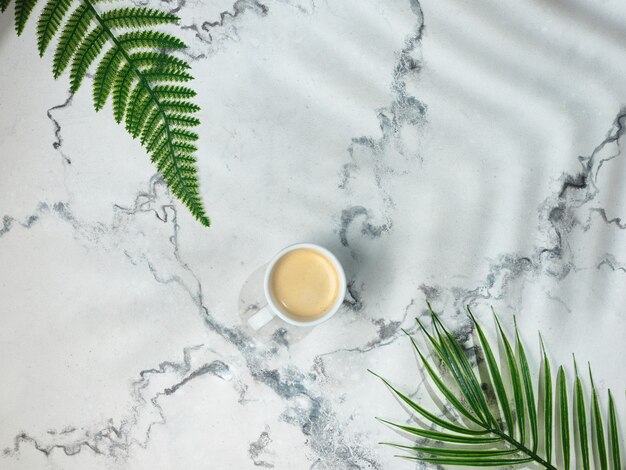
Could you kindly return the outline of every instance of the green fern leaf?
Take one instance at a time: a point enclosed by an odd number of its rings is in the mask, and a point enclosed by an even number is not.
[[[164,166],[169,154],[169,143],[170,145],[169,137],[167,133],[167,125],[164,126],[165,131],[164,138],[160,139],[158,144],[155,148],[151,155],[151,161],[159,167]]]
[[[186,48],[185,43],[179,39],[166,33],[147,30],[149,31],[135,31],[123,34],[118,37],[117,41],[125,50],[129,50],[139,48],[151,48],[169,50],[182,49]]]
[[[171,85],[156,85],[153,89],[154,94],[159,98],[172,98],[187,99],[195,97],[197,95],[195,91],[189,88],[183,86]]]
[[[138,7],[122,8],[107,11],[100,16],[108,28],[138,28],[156,25],[172,23],[180,20],[177,16],[163,11],[149,8]]]
[[[197,147],[194,145],[189,143],[183,142],[176,142],[173,144],[175,149],[180,152],[187,152],[187,154],[192,154],[197,151]]]
[[[22,34],[26,23],[37,1],[38,0],[15,0],[15,26],[18,36]],[[4,2],[2,6],[2,11],[4,11],[8,5],[8,0],[5,6]]]
[[[191,127],[198,126],[200,123],[199,119],[193,117],[177,114],[173,114],[168,117],[169,121],[173,124],[179,125],[183,127]]]
[[[192,80],[193,78],[190,74],[181,71],[177,69],[171,68],[167,68],[155,67],[142,71],[142,75],[146,78],[145,79],[151,83],[164,82],[186,82]]]
[[[190,67],[185,61],[177,57],[159,52],[145,51],[137,52],[131,55],[131,59],[136,66],[140,68],[149,67],[155,70],[159,70],[163,69],[167,70],[172,69],[183,71],[189,69]]]
[[[131,87],[136,77],[133,69],[130,63],[126,63],[121,67],[116,76],[114,83],[112,92],[113,96],[113,101],[114,117],[117,123],[120,123],[124,117],[129,97]]]
[[[96,71],[93,84],[93,92],[94,106],[97,111],[103,108],[109,95],[115,79],[118,70],[123,60],[123,55],[121,51],[117,46],[108,51],[102,59]]]
[[[171,132],[172,136],[181,141],[193,142],[198,140],[198,136],[197,134],[187,130],[183,129],[173,129]]]
[[[154,98],[150,93],[148,100],[146,100],[141,108],[134,125],[132,134],[135,138],[139,136],[143,133],[146,122],[150,116],[152,112],[161,110],[162,113],[163,108]]]
[[[174,100],[162,100],[162,106],[166,109],[170,111],[185,114],[190,114],[195,113],[201,109],[196,105],[188,101]]]
[[[149,90],[143,83],[139,82],[135,87],[130,96],[126,113],[126,130],[135,137],[134,131],[138,117],[146,102],[149,102],[150,95]]]
[[[70,75],[71,85],[72,92],[76,92],[80,86],[90,66],[99,54],[107,40],[104,30],[100,27],[96,27],[82,42],[75,53]]]
[[[61,24],[63,19],[69,8],[73,0],[48,0],[39,19],[37,27],[38,50],[41,57],[44,53]]]
[[[428,305],[433,319],[434,333],[429,333],[420,320],[416,319],[421,330],[432,347],[433,361],[428,361],[412,337],[411,342],[428,375],[446,402],[441,413],[434,413],[422,407],[375,373],[389,388],[399,401],[406,405],[420,417],[419,427],[401,425],[377,418],[384,423],[422,439],[429,439],[434,444],[426,446],[420,439],[412,445],[382,443],[409,452],[402,458],[440,465],[461,465],[471,467],[515,466],[530,463],[539,468],[558,470],[552,459],[552,393],[552,372],[541,340],[542,371],[544,390],[539,396],[543,397],[544,406],[535,403],[535,394],[525,351],[515,323],[515,350],[496,316],[497,329],[504,346],[505,364],[499,365],[486,334],[468,309],[480,341],[476,356],[485,358],[489,374],[486,378],[491,382],[478,392],[473,383],[473,369],[461,346]],[[608,442],[606,442],[599,403],[592,378],[592,401],[590,405],[593,433],[588,432],[587,405],[584,400],[582,383],[575,364],[574,391],[574,407],[570,409],[567,393],[568,384],[563,366],[558,368],[556,384],[556,410],[559,425],[556,433],[565,470],[570,468],[575,447],[577,457],[573,468],[589,470],[593,462],[599,461],[601,470],[606,470],[610,459],[613,470],[621,469],[620,440],[614,403],[609,390]],[[481,404],[494,394],[494,386],[498,402],[504,410],[511,402],[515,403],[517,426],[513,425],[513,417],[509,418],[506,426],[490,418]],[[432,364],[445,364],[445,373],[437,373]],[[576,428],[575,439],[571,439],[569,425],[572,421]],[[439,416],[451,416],[450,410],[455,410],[457,419],[450,421]],[[544,423],[544,432],[541,438],[537,427],[539,420]],[[510,388],[506,387],[502,379],[504,375],[511,377]],[[518,422],[527,418],[530,425],[529,430]],[[531,438],[531,446],[524,444],[527,430]],[[458,391],[454,392],[449,387],[450,377]]]
[[[85,2],[75,9],[66,23],[55,52],[53,63],[53,73],[55,78],[59,77],[68,65],[77,47],[79,42],[85,35],[93,18],[93,13]]]
[[[167,134],[168,126],[164,123],[160,123],[156,128],[156,130],[153,130],[150,136],[145,136],[146,143],[146,147],[147,151],[151,153],[154,160],[154,152],[159,149],[165,139],[166,140],[168,137],[168,132]]]
[[[146,123],[143,128],[140,135],[140,140],[142,145],[146,145],[158,128],[163,122],[164,116],[160,109],[157,108],[152,110],[149,115],[146,119]],[[170,135],[172,130],[170,127]]]
[[[190,101],[197,94],[190,88],[175,84],[192,80],[189,64],[169,51],[186,48],[184,42],[168,33],[146,29],[151,26],[174,23],[179,19],[171,13],[144,7],[125,7],[99,12],[96,6],[101,0],[84,0],[69,14],[72,0],[47,0],[37,24],[37,42],[39,52],[42,56],[53,39],[61,29],[53,60],[53,76],[58,77],[70,66],[71,91],[76,92],[108,43],[110,47],[98,61],[93,80],[93,100],[96,111],[102,109],[112,93],[113,115],[118,124],[125,120],[125,127],[133,137],[139,137],[173,194],[181,200],[201,224],[209,225],[199,194],[194,155],[198,138],[189,128],[199,125],[200,121],[195,115],[200,108]],[[16,30],[20,35],[37,0],[16,0],[15,17]],[[5,11],[11,0],[0,0],[0,10]],[[118,34],[119,28],[127,31]]]

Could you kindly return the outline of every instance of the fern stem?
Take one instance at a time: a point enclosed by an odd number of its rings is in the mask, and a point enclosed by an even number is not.
[[[159,112],[163,118],[167,135],[169,151],[175,171],[181,182],[183,182],[182,189],[187,195],[187,201],[183,200],[184,203],[194,200],[194,194],[187,189],[186,178],[181,172],[174,151],[170,123],[168,117],[159,100],[154,93],[152,86],[146,79],[128,53],[108,26],[98,11],[90,0],[82,0],[92,12],[105,33],[120,52],[133,71],[137,78],[148,91],[150,97],[156,105]]]
[[[551,470],[558,470],[557,468],[548,462],[523,444],[499,430],[488,428],[487,430],[491,433],[501,438],[526,455],[545,468]]]

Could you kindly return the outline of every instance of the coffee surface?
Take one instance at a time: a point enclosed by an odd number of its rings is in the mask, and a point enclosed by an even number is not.
[[[339,277],[332,262],[326,256],[312,249],[302,248],[287,253],[278,260],[273,269],[270,281],[270,286],[274,300],[283,310],[287,314],[295,319],[302,321],[313,320],[330,311],[337,299],[339,288]]]

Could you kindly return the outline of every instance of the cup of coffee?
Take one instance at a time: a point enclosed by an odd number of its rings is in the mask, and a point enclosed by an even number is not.
[[[299,243],[281,250],[270,262],[264,275],[264,291],[267,304],[247,321],[254,330],[260,329],[277,316],[287,323],[298,326],[313,326],[329,319],[338,311],[345,297],[346,289],[346,279],[344,271],[338,260],[329,250],[311,243]]]

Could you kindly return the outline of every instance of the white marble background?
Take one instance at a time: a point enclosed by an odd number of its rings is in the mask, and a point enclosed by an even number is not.
[[[52,80],[49,57],[37,59],[33,20],[21,39],[11,30],[11,15],[0,16],[0,217],[0,450],[0,469],[16,469],[371,469],[416,468],[376,442],[400,438],[374,421],[374,415],[407,420],[402,408],[365,369],[374,368],[420,399],[428,399],[409,344],[399,328],[411,328],[429,299],[463,340],[471,336],[462,308],[469,303],[490,327],[489,305],[497,309],[509,328],[515,313],[534,365],[538,360],[537,331],[542,331],[553,363],[591,362],[598,388],[612,390],[625,417],[626,359],[626,195],[625,188],[626,12],[619,1],[591,1],[329,0],[146,1],[140,3],[178,11],[203,109],[199,161],[202,194],[214,227],[205,230],[169,195],[141,147],[114,123],[109,109],[95,114],[88,87],[69,97],[67,78]],[[278,248],[307,239],[328,246],[345,264],[352,292],[342,311],[331,321],[304,334],[273,324],[261,337],[250,336],[241,319],[257,308],[258,272]]]

